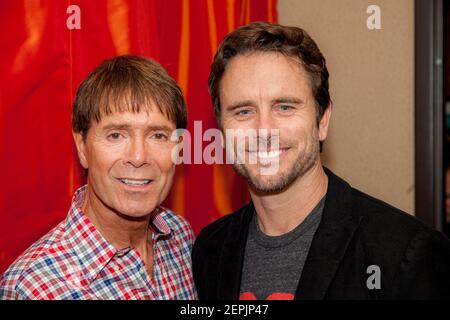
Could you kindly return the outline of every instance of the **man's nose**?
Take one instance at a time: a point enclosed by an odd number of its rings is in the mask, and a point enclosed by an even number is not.
[[[127,163],[129,163],[135,167],[140,167],[147,163],[147,151],[148,147],[146,144],[145,139],[141,138],[134,138],[136,139],[132,139],[127,151]]]
[[[269,133],[272,128],[273,130],[275,125],[273,117],[269,111],[263,109],[259,114],[257,126],[258,128],[256,129],[266,129]]]
[[[259,114],[258,120],[257,129],[258,142],[270,146],[274,138],[278,138],[279,134],[279,129],[277,123],[272,115],[268,111],[264,111]]]

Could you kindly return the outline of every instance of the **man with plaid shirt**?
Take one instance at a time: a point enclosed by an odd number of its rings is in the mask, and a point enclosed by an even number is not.
[[[186,105],[180,89],[160,65],[148,59],[132,56],[122,56],[105,61],[86,78],[79,88],[74,102],[72,120],[73,134],[79,157],[87,177],[87,184],[76,191],[67,218],[23,253],[0,278],[0,299],[196,299],[191,269],[191,250],[194,238],[191,227],[182,217],[160,206],[170,190],[175,169],[171,151],[180,141],[173,141],[170,136],[173,130],[186,127],[187,117]]]

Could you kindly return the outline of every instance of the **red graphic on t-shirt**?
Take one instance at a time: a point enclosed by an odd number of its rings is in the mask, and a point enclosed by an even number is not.
[[[279,292],[275,292],[266,297],[265,300],[292,300],[294,299],[294,295],[290,293]],[[240,295],[239,300],[257,300],[255,295],[251,292],[245,292]]]

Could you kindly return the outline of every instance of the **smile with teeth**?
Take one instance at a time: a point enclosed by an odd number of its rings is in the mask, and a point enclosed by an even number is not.
[[[272,150],[268,152],[262,151],[258,151],[258,153],[257,154],[259,158],[263,158],[264,159],[278,157],[281,153],[282,151],[278,149],[279,150]]]
[[[279,157],[282,153],[283,152],[287,150],[288,149],[275,149],[277,150],[263,151],[258,151],[256,156],[262,160],[275,158]],[[255,153],[255,151],[250,151],[251,153]]]
[[[131,179],[119,178],[118,180],[124,184],[126,185],[135,186],[141,186],[149,184],[152,180],[142,179]]]

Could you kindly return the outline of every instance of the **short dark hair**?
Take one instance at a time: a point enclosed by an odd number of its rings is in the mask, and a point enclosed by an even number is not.
[[[329,74],[326,65],[325,59],[314,41],[305,30],[297,27],[285,26],[264,22],[254,22],[239,28],[227,35],[221,43],[215,56],[212,64],[208,82],[215,115],[220,124],[221,110],[219,91],[220,87],[220,82],[226,69],[227,65],[232,58],[240,54],[249,54],[257,52],[276,52],[291,57],[295,57],[304,68],[309,76],[313,95],[316,103],[316,110],[317,122],[319,122],[330,103],[329,86]]]
[[[169,120],[174,122],[177,128],[186,128],[187,122],[187,107],[181,89],[160,64],[148,58],[130,55],[123,55],[106,60],[98,67],[89,74],[79,87],[74,101],[72,113],[72,128],[74,132],[81,133],[85,139],[93,121],[99,122],[102,116],[117,112],[131,111],[138,112],[143,108],[148,108],[152,101],[161,113],[167,116]]]

